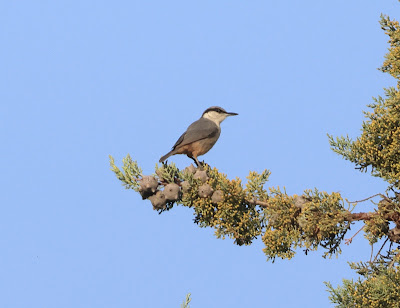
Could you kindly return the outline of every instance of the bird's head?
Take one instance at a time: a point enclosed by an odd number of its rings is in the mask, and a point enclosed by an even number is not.
[[[228,112],[222,108],[217,106],[214,106],[207,109],[203,112],[202,117],[210,120],[214,122],[218,125],[226,118],[229,116],[239,115],[236,113],[232,112]]]

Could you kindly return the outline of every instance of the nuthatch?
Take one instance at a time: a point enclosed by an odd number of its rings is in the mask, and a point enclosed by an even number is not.
[[[201,166],[197,158],[197,157],[206,153],[212,148],[219,138],[221,132],[220,123],[227,117],[237,115],[239,114],[225,111],[222,107],[213,106],[204,111],[201,118],[193,123],[187,128],[186,132],[182,134],[175,144],[170,152],[160,158],[160,162],[162,162],[172,155],[179,154],[185,154],[190,158],[194,160],[197,166]]]

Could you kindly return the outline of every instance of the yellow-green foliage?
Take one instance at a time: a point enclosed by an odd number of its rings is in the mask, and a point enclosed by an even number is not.
[[[400,207],[399,200],[386,198],[382,198],[378,204],[378,209],[374,213],[369,220],[365,221],[365,226],[364,228],[365,236],[371,244],[376,243],[380,239],[388,235],[390,221],[399,221],[400,217]]]
[[[218,238],[224,238],[227,236],[234,239],[238,245],[247,245],[251,244],[252,240],[261,234],[263,226],[263,211],[248,200],[266,200],[268,196],[263,186],[268,179],[270,173],[267,169],[260,174],[253,172],[249,173],[246,189],[243,188],[240,179],[229,180],[225,174],[219,173],[216,168],[212,169],[207,165],[203,167],[207,171],[208,179],[205,184],[209,184],[214,191],[219,190],[223,191],[223,201],[213,204],[211,196],[205,198],[199,197],[198,190],[203,183],[201,179],[195,179],[192,172],[182,172],[173,164],[168,165],[164,164],[160,166],[156,165],[156,173],[154,176],[158,179],[160,187],[169,183],[181,183],[185,181],[189,182],[190,188],[187,192],[183,193],[181,198],[175,202],[168,201],[163,209],[156,209],[161,213],[172,208],[174,203],[180,204],[187,207],[193,208],[195,217],[194,221],[202,227],[211,227],[215,229],[215,233]],[[123,164],[122,171],[115,165],[114,160],[110,155],[110,161],[111,169],[126,188],[130,188],[138,191],[140,178],[142,177],[142,172],[135,160],[134,162],[128,154],[123,160]]]
[[[293,199],[285,193],[282,193],[279,188],[276,189],[270,188],[271,195],[268,202],[269,204],[265,211],[267,224],[265,232],[262,239],[266,247],[263,250],[269,260],[270,259],[275,260],[276,257],[291,259],[295,254],[294,250],[301,242],[301,232],[297,220],[297,218],[300,212],[300,209],[294,206]]]
[[[399,22],[395,20],[390,20],[389,16],[382,15],[380,23],[382,28],[389,37],[389,41],[388,42],[390,46],[389,51],[385,56],[385,60],[381,68],[382,71],[387,72],[395,78],[400,80],[400,31]]]
[[[399,23],[396,21],[391,21],[388,17],[382,16],[381,23],[382,27],[389,36],[390,49],[381,70],[390,74],[397,79],[397,86],[385,89],[385,99],[379,97],[375,99],[373,104],[367,105],[373,110],[364,114],[367,119],[363,124],[361,136],[354,141],[347,137],[340,137],[335,139],[330,135],[330,143],[334,151],[341,155],[346,159],[354,162],[361,171],[366,171],[370,167],[373,175],[380,177],[395,187],[400,189],[400,95],[399,91],[400,87],[400,36]]]
[[[207,182],[214,190],[222,190],[224,194],[224,200],[215,204],[211,202],[211,197],[201,199],[198,195],[198,187],[203,183],[199,180],[193,180],[191,190],[182,196],[182,204],[193,208],[195,212],[195,222],[202,227],[212,227],[216,229],[215,233],[218,238],[224,238],[227,236],[234,238],[236,243],[240,245],[244,244],[247,245],[251,243],[253,239],[260,235],[262,230],[262,220],[260,212],[255,206],[246,202],[247,195],[242,186],[240,179],[229,180],[225,174],[219,173],[216,168],[212,169],[207,166],[207,171],[209,178]],[[262,191],[261,186],[258,190]]]
[[[389,37],[390,48],[381,69],[395,78],[397,83],[396,87],[385,89],[385,98],[379,97],[374,99],[374,103],[368,106],[373,110],[364,113],[367,120],[363,123],[361,136],[354,141],[347,137],[334,138],[330,135],[330,143],[334,151],[341,155],[346,159],[354,162],[361,171],[367,171],[370,167],[373,175],[382,178],[390,184],[389,189],[399,190],[400,186],[400,58],[400,27],[398,22],[382,15],[381,22],[382,28]],[[328,283],[331,301],[339,307],[400,307],[400,269],[398,265],[392,266],[395,260],[399,255],[398,249],[396,254],[388,255],[386,264],[374,262],[361,266],[352,266],[364,278],[356,281],[348,280],[343,280],[343,285],[335,289]],[[399,197],[396,198],[384,198],[378,203],[378,207],[365,223],[364,229],[366,237],[372,245],[389,234],[389,221],[394,221],[398,228],[400,222]]]
[[[172,209],[175,203],[194,209],[194,221],[201,227],[214,227],[217,238],[231,237],[239,245],[249,245],[257,237],[263,234],[262,240],[265,244],[264,251],[268,259],[283,258],[290,258],[294,256],[296,248],[302,247],[308,250],[316,250],[319,245],[328,250],[324,255],[330,255],[340,251],[339,245],[344,235],[348,229],[349,223],[344,221],[344,215],[348,213],[343,207],[340,194],[314,191],[306,191],[303,197],[305,201],[299,206],[295,200],[296,196],[290,196],[278,189],[270,188],[268,193],[264,186],[270,174],[266,169],[262,173],[250,172],[247,178],[247,183],[244,189],[240,179],[229,180],[226,175],[207,165],[203,166],[208,176],[204,179],[196,178],[192,172],[188,171],[181,172],[174,164],[157,166],[155,177],[158,181],[160,189],[168,183],[176,183],[180,184],[184,181],[189,182],[189,189],[183,192],[180,198],[175,201],[167,201],[164,207],[155,209],[160,213]],[[122,172],[114,163],[114,159],[110,157],[111,167],[118,179],[122,181],[125,187],[138,191],[138,183],[142,177],[141,171],[136,162],[128,155],[123,160]],[[209,185],[213,191],[222,191],[223,199],[217,202],[213,201],[211,193],[208,197],[200,197],[199,188],[205,184]],[[258,206],[256,202],[261,202],[264,206]]]
[[[345,234],[349,228],[349,222],[345,221],[345,216],[348,212],[343,205],[343,201],[339,193],[335,193],[329,194],[325,192],[311,191],[308,189],[302,197],[306,201],[297,207],[295,200],[296,196],[291,197],[278,189],[270,188],[271,194],[269,201],[269,206],[265,209],[266,217],[266,230],[262,238],[265,245],[264,252],[268,258],[273,260],[277,257],[291,259],[295,254],[296,247],[302,247],[308,250],[315,250],[320,246],[328,250],[323,256],[330,256],[341,252],[339,245]]]
[[[142,171],[135,160],[134,162],[128,153],[124,159],[123,157],[123,166],[122,168],[123,172],[115,165],[114,158],[109,154],[110,164],[111,170],[115,173],[117,177],[122,183],[126,189],[133,189],[138,192],[139,187],[138,180],[142,175]]]
[[[387,232],[389,231],[389,222],[385,219],[383,217],[380,212],[376,212],[370,220],[365,221],[364,231],[365,233],[365,238],[367,238],[371,245],[372,244],[373,244],[377,242],[377,241],[385,236],[387,236]]]
[[[307,249],[316,250],[319,245],[328,250],[323,256],[330,256],[334,253],[337,254],[341,252],[340,245],[341,241],[348,230],[350,226],[349,222],[344,220],[348,212],[345,208],[341,195],[338,193],[329,194],[325,192],[319,192],[316,190],[313,192],[308,189],[305,193],[310,201],[305,204],[298,218],[301,228],[304,245]]]
[[[178,179],[183,177],[183,175],[179,170],[174,163],[168,164],[170,165],[162,164],[160,167],[157,163],[156,166],[156,174],[161,181],[164,181],[168,183],[174,183],[175,179],[179,178]]]
[[[256,173],[258,172],[250,171],[248,176],[246,177],[248,181],[247,182],[245,191],[247,196],[247,199],[250,200],[255,198],[257,200],[263,201],[268,199],[268,193],[264,186],[268,179],[270,175],[270,171],[269,170],[265,170],[260,174]]]
[[[386,308],[393,308],[400,307],[400,270],[399,266],[393,267],[382,266],[375,269],[373,272],[366,275],[366,279],[359,279],[355,281],[344,279],[342,286],[338,286],[335,290],[330,283],[326,283],[328,290],[331,294],[330,299],[333,303],[337,304],[336,307],[343,308],[363,308],[367,307]]]

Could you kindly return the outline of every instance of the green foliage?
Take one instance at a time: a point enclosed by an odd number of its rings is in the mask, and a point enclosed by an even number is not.
[[[199,197],[199,188],[204,184],[202,179],[198,178],[191,172],[186,170],[182,172],[173,164],[164,164],[161,166],[156,165],[156,174],[155,176],[159,183],[159,187],[162,187],[169,183],[176,183],[180,185],[185,181],[189,183],[189,189],[181,194],[180,198],[174,201],[167,201],[162,209],[161,207],[154,208],[160,213],[172,209],[174,204],[179,204],[193,209],[195,217],[194,220],[200,227],[211,227],[215,229],[215,235],[219,238],[223,238],[228,237],[234,239],[236,244],[241,245],[249,245],[255,238],[261,234],[263,226],[263,211],[251,202],[249,200],[255,197],[267,199],[268,197],[263,186],[267,180],[270,173],[267,169],[260,174],[252,171],[249,176],[249,183],[246,189],[242,188],[241,179],[229,180],[225,174],[219,173],[217,169],[206,165],[203,168],[207,175],[207,179],[204,183],[209,185],[214,192],[219,190],[223,192],[223,201],[219,202],[214,202],[211,195],[207,197]],[[110,155],[110,161],[111,169],[126,188],[130,188],[139,191],[139,183],[142,176],[142,172],[135,160],[134,162],[128,154],[123,160],[123,164],[122,171],[115,165],[114,160]]]
[[[381,14],[381,19],[380,23],[382,28],[389,37],[389,46],[390,44],[389,52],[385,56],[385,60],[381,68],[382,71],[388,73],[394,77],[395,79],[400,80],[400,30],[398,21],[392,20],[387,16]]]
[[[174,183],[176,179],[182,178],[183,176],[181,172],[179,170],[174,163],[172,163],[168,165],[163,163],[160,167],[157,163],[156,166],[156,173],[160,180],[160,181],[170,183]]]
[[[160,213],[170,210],[176,204],[191,208],[194,212],[194,222],[201,227],[210,227],[214,229],[217,238],[231,238],[239,245],[250,245],[254,239],[261,235],[265,246],[263,250],[269,260],[292,258],[298,248],[302,248],[307,252],[316,250],[320,247],[324,249],[324,257],[337,256],[341,251],[340,245],[350,227],[351,220],[348,219],[349,209],[344,206],[344,202],[340,194],[306,190],[302,196],[291,196],[277,188],[270,187],[268,191],[264,187],[271,172],[265,169],[262,173],[250,172],[247,178],[248,180],[244,188],[239,178],[231,180],[217,169],[206,165],[200,170],[187,168],[182,172],[173,164],[160,166],[156,165],[156,177],[159,190],[171,182],[180,185],[181,195],[175,200],[166,200],[163,206],[156,205],[155,209]],[[393,215],[400,215],[396,202],[380,202],[379,211],[370,217],[365,226],[366,235],[372,243],[388,234],[388,222]],[[115,165],[111,156],[110,161],[113,171],[126,187],[138,191],[138,183],[142,179],[141,171],[136,162],[128,155],[123,161],[123,173]],[[207,184],[211,193],[203,197],[198,191]],[[217,191],[222,192],[223,198],[219,201],[214,201],[212,194]],[[196,176],[201,172],[206,173],[204,178]],[[157,191],[153,191],[145,198],[149,198]],[[182,187],[186,181],[187,188]]]
[[[185,300],[184,301],[181,305],[181,308],[190,308],[189,302],[190,304],[191,300],[191,293],[188,293],[186,296]]]
[[[367,171],[370,167],[372,175],[382,178],[390,184],[388,190],[395,191],[395,197],[391,198],[383,196],[374,212],[369,215],[365,222],[364,228],[365,236],[369,241],[371,245],[386,237],[385,241],[375,258],[376,259],[388,240],[392,241],[390,246],[395,242],[400,243],[400,213],[399,194],[394,190],[400,188],[400,56],[400,30],[399,23],[386,16],[381,16],[381,27],[389,37],[390,47],[380,71],[388,73],[397,80],[397,86],[385,89],[385,97],[374,98],[374,102],[367,106],[372,110],[364,113],[367,120],[363,123],[361,136],[354,141],[347,137],[334,138],[329,136],[331,146],[334,151],[355,164],[360,171]],[[331,301],[339,307],[400,307],[400,269],[398,264],[399,250],[392,251],[389,249],[387,256],[367,263],[354,263],[350,266],[358,272],[363,278],[356,281],[343,279],[343,284],[335,289],[327,282]],[[389,231],[390,221],[394,222],[395,228]]]
[[[356,164],[357,169],[361,171],[366,171],[370,166],[372,175],[380,177],[396,188],[400,189],[400,94],[399,90],[400,82],[400,34],[399,23],[396,21],[391,21],[387,16],[382,16],[381,21],[381,26],[389,36],[390,49],[381,70],[390,74],[397,79],[397,88],[392,87],[385,90],[385,100],[382,97],[374,98],[374,103],[367,106],[373,110],[364,113],[367,119],[362,126],[362,134],[354,141],[347,137],[340,137],[335,139],[329,135],[330,144],[333,150],[348,160]]]
[[[355,160],[354,159],[353,150],[353,142],[349,136],[344,137],[342,136],[334,138],[333,136],[328,134],[328,137],[330,145],[333,151],[338,154],[351,161]]]
[[[258,172],[251,171],[247,177],[246,192],[250,201],[253,197],[254,198],[258,200],[267,200],[268,196],[267,192],[264,188],[265,183],[267,182],[270,175],[271,174],[269,170],[265,169],[261,174],[256,173]]]
[[[142,175],[142,171],[135,160],[133,161],[128,153],[125,158],[123,158],[123,173],[115,164],[114,159],[110,154],[109,156],[111,169],[122,183],[126,189],[133,189],[138,192],[139,188],[138,180]]]
[[[370,220],[365,221],[364,231],[365,233],[365,238],[367,238],[371,245],[377,242],[382,238],[386,236],[387,236],[389,229],[389,221],[388,221],[382,216],[382,212],[378,211],[377,210]]]
[[[270,194],[269,205],[265,210],[265,216],[267,224],[266,229],[262,238],[265,245],[264,252],[267,256],[267,260],[275,260],[276,257],[291,259],[295,254],[294,249],[301,244],[301,234],[300,227],[297,222],[297,218],[301,210],[294,206],[294,202],[292,198],[285,193],[282,193],[279,188],[275,189],[270,187],[271,196]]]
[[[361,263],[354,263],[350,266],[364,277],[356,280],[351,280],[343,279],[343,285],[335,288],[329,283],[326,283],[332,303],[337,304],[336,307],[343,308],[347,308],[352,307],[356,308],[373,307],[379,308],[390,307],[400,307],[400,268],[398,265],[394,266],[388,266],[384,263],[380,263],[372,266]]]
[[[335,193],[329,194],[325,192],[319,192],[316,190],[312,191],[308,190],[305,193],[310,201],[306,204],[302,210],[299,218],[304,240],[304,244],[308,249],[315,250],[319,245],[328,251],[324,252],[324,257],[330,256],[333,254],[337,255],[341,253],[340,244],[349,228],[350,228],[350,223],[345,220],[348,211],[344,206],[343,199],[339,193]]]
[[[270,188],[271,194],[269,201],[269,205],[265,210],[267,223],[265,232],[262,239],[266,247],[263,251],[267,256],[268,260],[273,260],[277,257],[291,259],[295,254],[295,249],[302,246],[306,251],[315,250],[320,246],[327,250],[324,254],[324,258],[341,252],[340,244],[349,228],[350,223],[345,220],[348,210],[344,208],[342,199],[339,193],[330,193],[306,190],[301,198],[304,201],[299,204],[298,200],[299,196],[289,196],[284,192],[279,189]]]
[[[247,200],[249,196],[242,186],[240,179],[229,180],[225,174],[219,173],[217,169],[207,166],[207,171],[209,178],[207,182],[215,192],[217,190],[222,190],[224,195],[224,202],[213,203],[211,198],[200,198],[198,195],[198,188],[203,183],[199,180],[193,180],[191,190],[187,193],[183,195],[182,204],[193,208],[195,216],[194,221],[202,227],[214,227],[217,238],[224,238],[227,236],[235,239],[235,243],[242,245],[250,245],[253,240],[262,233],[262,215],[255,205],[250,204]],[[259,192],[263,191],[262,185],[266,182],[261,180],[257,188]]]

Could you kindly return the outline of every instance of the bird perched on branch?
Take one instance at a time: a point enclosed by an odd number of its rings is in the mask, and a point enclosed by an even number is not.
[[[221,132],[220,123],[229,116],[239,115],[236,113],[226,111],[222,108],[217,106],[213,106],[204,111],[200,119],[191,124],[187,129],[185,133],[183,133],[172,148],[170,152],[160,158],[160,162],[164,161],[169,157],[176,154],[185,154],[190,158],[194,160],[197,166],[201,166],[197,158],[197,157],[206,153],[212,148],[219,138]]]

